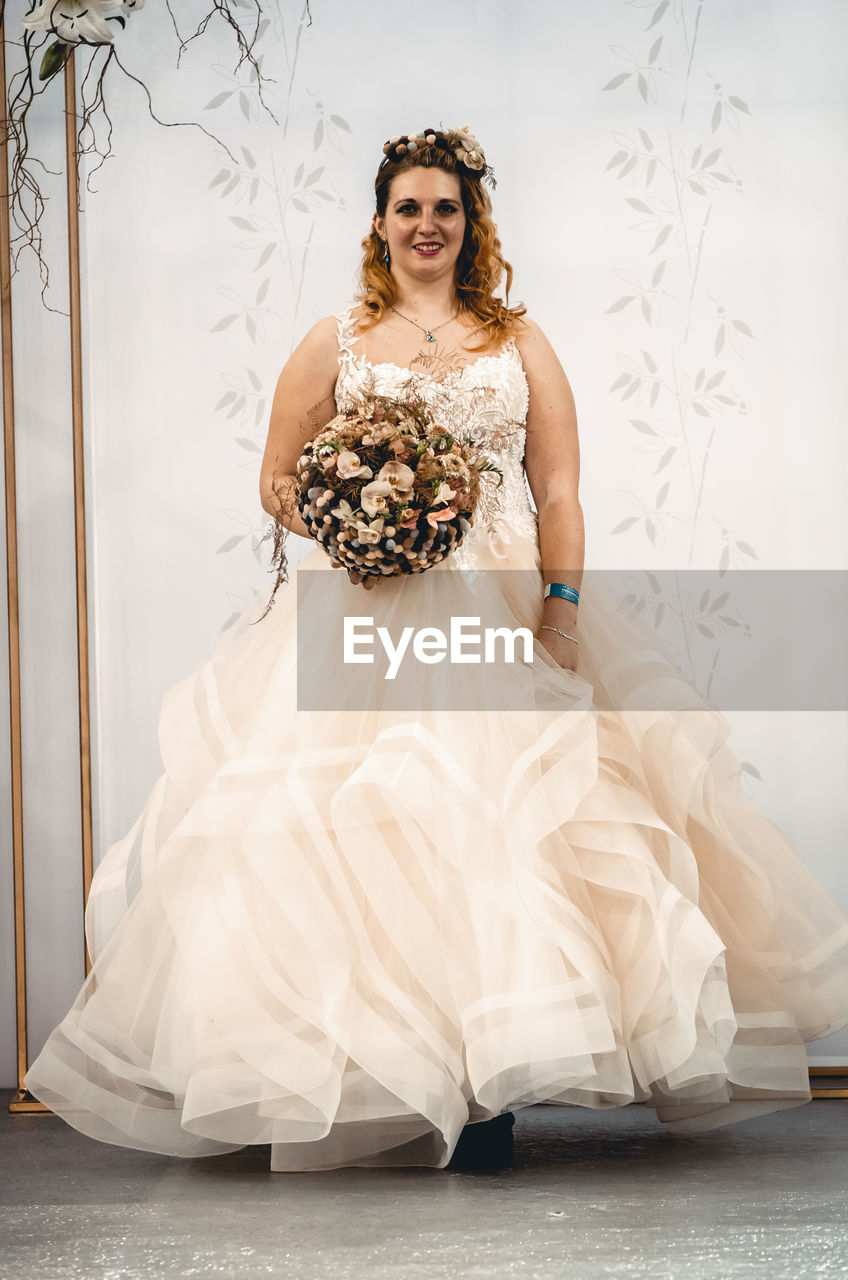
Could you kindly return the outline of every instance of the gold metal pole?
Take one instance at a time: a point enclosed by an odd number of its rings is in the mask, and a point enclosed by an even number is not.
[[[87,582],[79,242],[76,92],[74,49],[69,50],[64,66],[67,226],[69,265],[69,300],[76,577],[78,688],[83,896],[83,911],[87,900],[93,874],[88,639]],[[12,376],[11,267],[8,192],[8,139],[5,132],[2,141],[2,197],[0,204],[0,286],[2,293],[2,316],[7,535],[7,576],[9,587],[9,634],[12,746],[13,804],[18,1090],[10,1102],[9,1111],[50,1113],[22,1085],[28,1067],[25,964],[26,960],[22,822],[20,680],[17,581],[13,380]],[[0,69],[6,102],[5,44],[1,40]],[[86,976],[90,970],[90,958],[84,941],[84,964]]]
[[[3,415],[8,646],[9,662],[11,788],[17,1061],[18,1089],[9,1109],[46,1109],[21,1087],[27,1068],[27,1012],[22,799],[22,735],[17,533],[15,421],[11,281],[11,254],[8,129],[4,126],[0,138],[0,325],[2,332]],[[8,100],[5,51],[5,21],[0,19],[0,81],[3,87],[4,123],[8,117]]]
[[[74,52],[72,47],[65,61],[65,121],[70,322],[70,339],[76,572],[78,685],[83,911],[87,902],[93,873],[92,805],[90,733],[90,697],[88,649],[87,567],[82,352],[82,338],[78,204],[79,178],[77,147],[76,86]],[[91,966],[85,939],[83,943],[85,975],[89,973]]]

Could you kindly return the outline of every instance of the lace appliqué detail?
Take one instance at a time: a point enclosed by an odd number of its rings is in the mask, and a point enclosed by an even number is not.
[[[439,379],[429,374],[390,363],[371,363],[352,349],[358,340],[351,307],[338,314],[339,374],[334,395],[338,412],[348,412],[361,406],[372,394],[387,395],[402,400],[413,394],[421,396],[435,418],[460,440],[471,442],[503,470],[503,480],[499,485],[497,473],[482,473],[481,490],[473,526],[450,559],[457,568],[472,567],[482,539],[495,554],[502,555],[514,536],[537,539],[537,517],[532,505],[524,467],[529,392],[520,354],[513,338],[495,355],[477,357]]]

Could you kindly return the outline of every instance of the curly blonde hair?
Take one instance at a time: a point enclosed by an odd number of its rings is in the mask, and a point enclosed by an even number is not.
[[[391,183],[399,175],[417,166],[439,168],[459,178],[466,223],[464,239],[456,265],[455,283],[460,311],[474,318],[482,332],[481,350],[509,338],[526,311],[524,304],[507,305],[514,271],[502,253],[489,195],[482,183],[480,174],[469,168],[443,145],[423,145],[417,150],[398,158],[386,156],[380,166],[375,181],[376,210],[381,218],[385,217]],[[363,255],[356,298],[363,303],[364,316],[359,326],[365,330],[377,323],[397,298],[397,287],[390,270],[383,261],[383,242],[373,227],[362,241]],[[493,294],[505,274],[505,301]]]

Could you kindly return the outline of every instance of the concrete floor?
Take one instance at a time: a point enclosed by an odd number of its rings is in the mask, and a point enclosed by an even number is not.
[[[522,1109],[516,1117],[514,1167],[493,1173],[423,1170],[343,1170],[295,1175],[270,1173],[268,1145],[206,1159],[172,1159],[94,1142],[53,1116],[9,1116],[9,1090],[0,1092],[0,1277],[4,1280],[141,1280],[150,1277],[291,1277],[295,1280],[432,1280],[486,1277],[531,1280],[593,1280],[597,1277],[645,1277],[654,1280],[733,1280],[738,1277],[790,1280],[848,1274],[848,1100],[824,1100],[694,1137],[671,1136],[644,1105],[604,1112],[546,1106]]]

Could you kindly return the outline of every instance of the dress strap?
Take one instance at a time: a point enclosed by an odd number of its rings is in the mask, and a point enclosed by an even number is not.
[[[355,354],[352,349],[352,343],[360,341],[355,332],[355,321],[352,315],[355,304],[351,304],[339,313],[333,313],[338,322],[337,331],[340,356],[344,354],[351,356]]]

